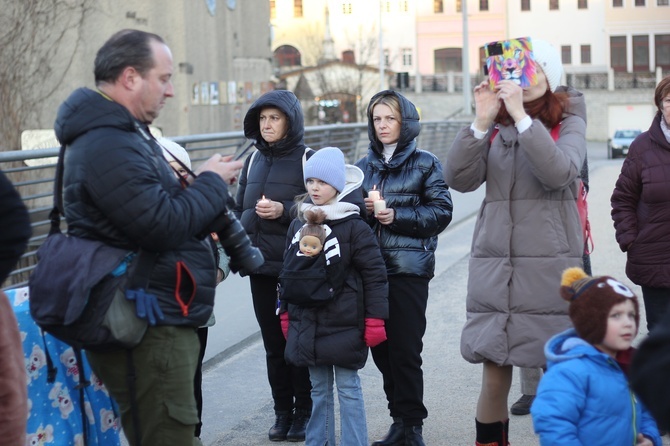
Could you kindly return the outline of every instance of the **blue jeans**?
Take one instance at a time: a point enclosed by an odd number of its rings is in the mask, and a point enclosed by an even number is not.
[[[311,395],[313,404],[311,417],[306,428],[305,446],[335,446],[335,425],[333,384],[334,378],[337,386],[340,413],[341,435],[340,444],[348,446],[367,446],[368,440],[365,409],[361,385],[357,370],[349,369],[336,366],[310,366],[309,370],[312,387]]]

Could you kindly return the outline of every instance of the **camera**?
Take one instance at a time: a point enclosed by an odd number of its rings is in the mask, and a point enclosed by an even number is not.
[[[245,276],[262,266],[265,260],[261,252],[257,247],[253,246],[245,230],[239,221],[230,210],[227,210],[218,220],[223,224],[223,230],[216,232],[220,243],[226,253],[230,258],[230,269],[235,273],[240,272]]]

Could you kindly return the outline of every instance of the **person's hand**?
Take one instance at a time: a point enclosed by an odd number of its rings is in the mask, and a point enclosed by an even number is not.
[[[383,319],[373,318],[365,318],[365,323],[364,338],[365,342],[368,347],[374,347],[384,342],[387,338]]]
[[[219,175],[227,184],[231,185],[236,181],[240,171],[244,165],[244,161],[242,160],[232,161],[233,155],[223,157],[219,154],[215,154],[196,170],[196,174],[198,174],[209,171],[213,172]]]
[[[636,446],[653,446],[653,442],[648,438],[643,435],[644,434],[639,433],[637,437],[636,444]]]
[[[289,316],[288,311],[284,311],[286,312],[280,313],[280,323],[282,332],[285,339],[287,339],[288,334],[289,322]]]
[[[255,210],[258,216],[263,219],[276,219],[282,216],[284,208],[283,204],[280,202],[274,201],[267,199],[259,200],[256,204]]]
[[[475,118],[474,127],[481,131],[487,131],[492,124],[500,109],[501,103],[495,92],[491,90],[487,79],[476,86],[473,91],[475,103]]]
[[[505,80],[498,83],[496,87],[496,95],[505,105],[506,109],[514,121],[516,123],[527,115],[523,106],[523,89],[513,81]]]
[[[372,198],[366,197],[364,199],[366,209],[368,214],[371,215],[374,213],[373,203],[374,201]]]
[[[380,224],[387,225],[389,225],[393,223],[394,219],[394,211],[392,208],[388,208],[383,210],[378,211],[375,217],[376,217]]]

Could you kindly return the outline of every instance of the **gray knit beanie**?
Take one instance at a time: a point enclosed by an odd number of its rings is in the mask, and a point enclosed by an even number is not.
[[[310,178],[321,180],[327,183],[340,192],[344,189],[345,183],[345,161],[343,152],[338,147],[326,147],[319,150],[310,157],[305,164],[304,169],[304,181]]]

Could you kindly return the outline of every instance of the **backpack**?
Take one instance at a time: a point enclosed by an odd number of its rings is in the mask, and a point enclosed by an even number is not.
[[[582,178],[580,179],[578,195],[576,199],[576,203],[583,234],[584,246],[584,255],[590,255],[594,249],[594,245],[591,230],[590,223],[588,219],[588,204],[587,199],[588,191],[588,187],[584,182]],[[560,134],[560,130],[561,122],[551,129],[550,133],[554,141],[558,140]],[[493,130],[490,139],[490,143],[492,143],[499,130],[497,126]],[[584,166],[587,166],[587,159],[585,157]]]
[[[341,266],[341,258],[339,254],[339,243],[336,237],[332,237],[332,230],[325,224],[327,234],[322,251],[311,257],[303,255],[299,250],[300,228],[293,237],[291,243],[284,256],[284,264],[279,274],[278,295],[280,302],[306,307],[317,307],[328,303],[342,291],[346,277],[346,273]]]

